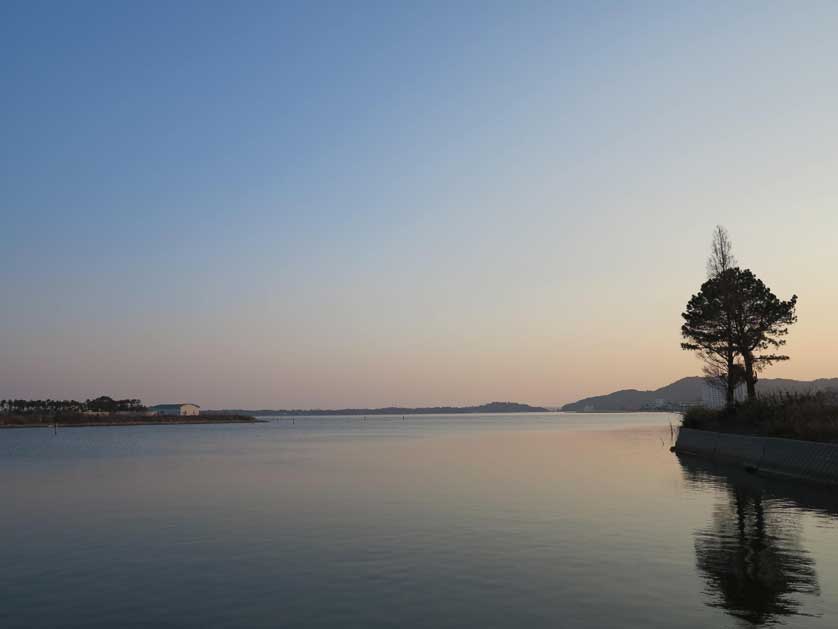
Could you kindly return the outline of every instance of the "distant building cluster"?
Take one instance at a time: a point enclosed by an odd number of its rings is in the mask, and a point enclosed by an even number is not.
[[[83,402],[75,400],[56,400],[48,399],[42,400],[8,399],[0,400],[0,415],[42,416],[47,417],[57,416],[66,417],[75,415],[94,416],[200,416],[200,405],[189,403],[162,404],[147,407],[138,399],[114,399],[108,396],[101,396],[94,399],[87,399]]]
[[[167,416],[198,416],[200,413],[200,408],[198,405],[190,403],[179,403],[177,404],[160,404],[149,407],[148,411],[150,415]]]
[[[640,409],[644,411],[660,411],[679,412],[700,404],[698,401],[692,402],[672,402],[663,398],[658,398],[650,402],[644,404]]]
[[[724,408],[726,405],[726,390],[720,384],[712,383],[705,381],[702,390],[702,405],[706,408],[715,410]],[[734,397],[737,402],[744,402],[747,398],[747,391],[745,383],[741,383],[734,391]]]

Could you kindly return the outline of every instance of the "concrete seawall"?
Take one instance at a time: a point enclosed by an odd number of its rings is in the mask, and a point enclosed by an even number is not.
[[[741,466],[762,473],[796,478],[823,483],[838,484],[838,444],[819,443],[806,441],[715,432],[682,428],[679,431],[675,447],[676,452],[688,454]]]

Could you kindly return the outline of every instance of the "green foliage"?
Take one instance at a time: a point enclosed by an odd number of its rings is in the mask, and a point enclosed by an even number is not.
[[[732,343],[733,314],[728,304],[728,290],[720,275],[703,282],[699,292],[691,297],[682,316],[684,323],[681,328],[682,337],[686,340],[680,345],[683,349],[710,353],[724,357]]]
[[[725,387],[728,405],[733,404],[735,387],[741,377],[744,369],[737,369],[736,358],[738,353],[735,342],[734,326],[735,306],[731,284],[732,276],[726,270],[703,283],[699,292],[691,297],[682,316],[684,322],[681,328],[681,333],[684,340],[681,344],[682,349],[697,352],[705,363],[705,373],[714,383],[718,383]]]
[[[709,430],[717,430],[718,425],[726,415],[726,411],[708,409],[702,406],[693,406],[686,410],[682,417],[682,426],[686,428],[691,428]]]
[[[87,400],[85,403],[87,410],[98,412],[112,413],[119,412],[128,412],[139,411],[144,409],[139,399],[131,399],[115,400],[107,396],[102,396],[93,400]]]
[[[758,372],[775,362],[789,360],[788,356],[772,352],[784,345],[789,326],[796,322],[796,295],[785,301],[781,300],[758,278],[749,270],[736,267],[722,271],[703,283],[699,292],[691,297],[681,317],[685,320],[680,331],[684,340],[681,345],[682,349],[698,352],[708,365],[708,373],[728,379],[728,403],[732,403],[732,392],[736,379],[744,376],[750,400],[756,397],[755,386]],[[741,357],[742,367],[737,369],[735,361]]]
[[[772,354],[758,355],[754,353],[778,348],[786,344],[784,337],[788,334],[788,327],[797,321],[796,310],[797,296],[793,295],[789,301],[781,300],[758,278],[749,269],[741,270],[737,268],[728,272],[731,276],[730,281],[734,292],[734,326],[735,342],[738,350],[742,355],[747,368],[750,361],[758,370],[777,361],[788,360],[789,356]]]
[[[104,413],[129,412],[139,412],[145,409],[139,399],[133,399],[115,400],[107,396],[103,396],[92,400],[88,399],[83,402],[72,400],[32,400],[16,399],[0,400],[0,413],[7,415],[41,415],[48,416],[81,414],[89,411]]]
[[[692,297],[683,316],[686,321],[681,330],[684,341],[682,349],[698,352],[705,364],[704,371],[706,378],[712,385],[721,387],[725,392],[726,402],[730,407],[734,402],[736,386],[744,379],[744,368],[736,363],[737,351],[735,345],[734,330],[735,294],[731,282],[733,276],[730,272],[736,265],[730,238],[724,227],[718,225],[714,231],[710,256],[707,263],[708,281],[703,284],[700,292]]]
[[[785,393],[762,396],[734,406],[719,410],[712,410],[701,407],[690,408],[683,416],[682,426],[688,428],[817,441],[838,442],[838,391],[822,391],[813,393],[801,394]]]

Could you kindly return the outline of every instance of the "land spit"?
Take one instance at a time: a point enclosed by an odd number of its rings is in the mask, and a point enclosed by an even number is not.
[[[206,415],[190,416],[142,415],[138,414],[124,415],[119,414],[109,415],[82,415],[51,416],[41,415],[0,415],[0,428],[18,428],[39,427],[50,428],[110,426],[176,425],[193,424],[257,423],[264,422],[253,417],[244,415]]]

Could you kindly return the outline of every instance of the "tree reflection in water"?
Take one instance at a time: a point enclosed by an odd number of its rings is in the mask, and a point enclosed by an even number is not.
[[[679,457],[687,481],[724,487],[726,496],[716,507],[710,524],[695,533],[696,564],[708,587],[709,605],[725,609],[728,613],[758,626],[773,624],[785,616],[804,615],[801,596],[820,594],[814,560],[800,544],[800,504],[789,496],[780,497],[766,492],[765,481],[735,470],[727,471],[687,457]]]

